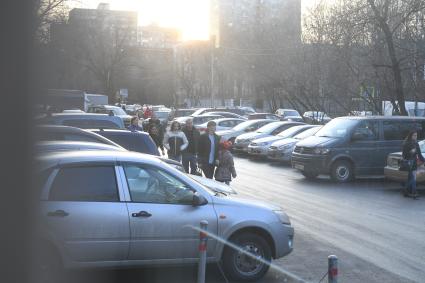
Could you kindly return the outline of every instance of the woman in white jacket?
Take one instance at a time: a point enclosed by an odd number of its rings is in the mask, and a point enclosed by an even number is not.
[[[176,121],[173,121],[170,126],[170,130],[165,134],[163,144],[164,146],[167,150],[168,158],[172,159],[176,161],[181,162],[182,155],[182,151],[186,149],[189,143],[184,133],[181,129],[180,123]]]

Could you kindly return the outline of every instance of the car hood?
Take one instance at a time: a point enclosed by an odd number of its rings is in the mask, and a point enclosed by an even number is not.
[[[283,139],[282,137],[276,136],[268,136],[266,137],[265,137],[253,140],[253,143],[264,143],[262,142],[272,143],[279,140]]]
[[[297,146],[310,147],[317,147],[319,146],[324,147],[332,144],[333,145],[338,144],[342,142],[342,138],[324,137],[311,136],[301,141],[297,144]]]
[[[276,204],[275,204],[267,202],[268,203],[253,199],[245,199],[245,198],[234,195],[225,198],[221,198],[217,197],[214,202],[217,204],[222,204],[240,207],[241,206],[247,206],[269,210],[272,211],[281,210],[283,209]]]
[[[238,136],[238,139],[259,139],[264,137],[269,136],[268,134],[255,132],[252,132],[248,133],[242,134]]]
[[[299,140],[298,139],[290,138],[286,138],[284,139],[278,140],[272,143],[272,146],[280,147],[279,146],[291,144],[299,142]]]
[[[224,183],[219,182],[214,180],[199,176],[194,175],[190,175],[191,178],[205,186],[211,190],[215,192],[229,194],[237,194],[237,192],[229,186]]]

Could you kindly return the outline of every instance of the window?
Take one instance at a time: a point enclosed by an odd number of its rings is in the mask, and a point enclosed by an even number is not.
[[[354,132],[352,136],[356,136],[356,140],[359,141],[365,141],[378,140],[379,136],[379,129],[378,122],[374,121],[362,121],[357,127]]]
[[[49,195],[49,200],[54,201],[79,201],[108,202],[119,201],[117,186],[116,181],[115,171],[113,166],[96,166],[88,167],[72,167],[60,169],[52,185]]]
[[[152,167],[147,167],[136,165],[126,165],[124,168],[131,197],[133,202],[153,203],[172,204],[191,204],[193,199],[193,191],[186,186],[185,184],[166,172],[158,168]]]
[[[417,130],[418,132],[418,140],[422,140],[424,137],[424,132],[425,128],[423,127],[423,123],[415,121],[384,121],[383,124],[384,136],[385,140],[404,140],[407,136],[409,132],[413,130]]]

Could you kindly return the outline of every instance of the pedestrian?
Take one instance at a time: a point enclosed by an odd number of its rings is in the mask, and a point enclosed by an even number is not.
[[[417,166],[424,162],[425,160],[421,152],[419,145],[417,141],[417,131],[411,131],[406,138],[403,145],[402,158],[408,161],[408,178],[406,188],[403,195],[412,197],[416,200],[418,197],[416,186],[416,174]]]
[[[220,182],[226,183],[228,185],[230,184],[231,180],[237,176],[236,171],[234,165],[233,155],[231,154],[230,150],[232,143],[228,141],[224,141],[226,142],[221,142],[219,145],[218,160],[218,165],[215,171],[215,179]]]
[[[131,131],[131,132],[142,131],[143,131],[143,128],[139,126],[139,117],[137,116],[133,116],[130,121],[130,124],[127,129]]]
[[[160,148],[162,155],[166,155],[165,154],[163,143],[163,136],[160,131],[156,125],[152,125],[149,130],[148,132],[150,136],[156,145],[156,146]]]
[[[173,121],[170,126],[170,130],[165,134],[163,144],[166,149],[167,149],[168,157],[169,158],[179,162],[181,162],[182,155],[182,151],[186,149],[188,145],[188,141],[185,135],[181,129],[180,123],[176,121]]]
[[[213,121],[209,121],[207,124],[207,132],[201,135],[199,139],[198,148],[198,161],[202,170],[206,178],[212,179],[214,175],[215,166],[217,165],[218,149],[219,147],[220,137],[215,133],[216,129],[216,123]]]
[[[186,173],[188,173],[196,175],[197,171],[197,159],[198,143],[200,134],[198,130],[193,126],[193,119],[189,119],[185,121],[185,126],[183,131],[189,143],[187,148],[183,151],[182,158],[182,163]],[[190,166],[190,171],[188,170]]]

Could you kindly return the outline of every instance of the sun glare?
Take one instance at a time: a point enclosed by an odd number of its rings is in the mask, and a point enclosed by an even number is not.
[[[86,8],[96,8],[99,3],[110,3],[111,9],[116,10],[130,10],[137,11],[139,15],[139,25],[148,25],[152,23],[158,24],[159,26],[175,28],[181,32],[183,40],[207,40],[209,37],[209,0],[111,0],[107,1],[91,0],[84,0],[82,6]]]

